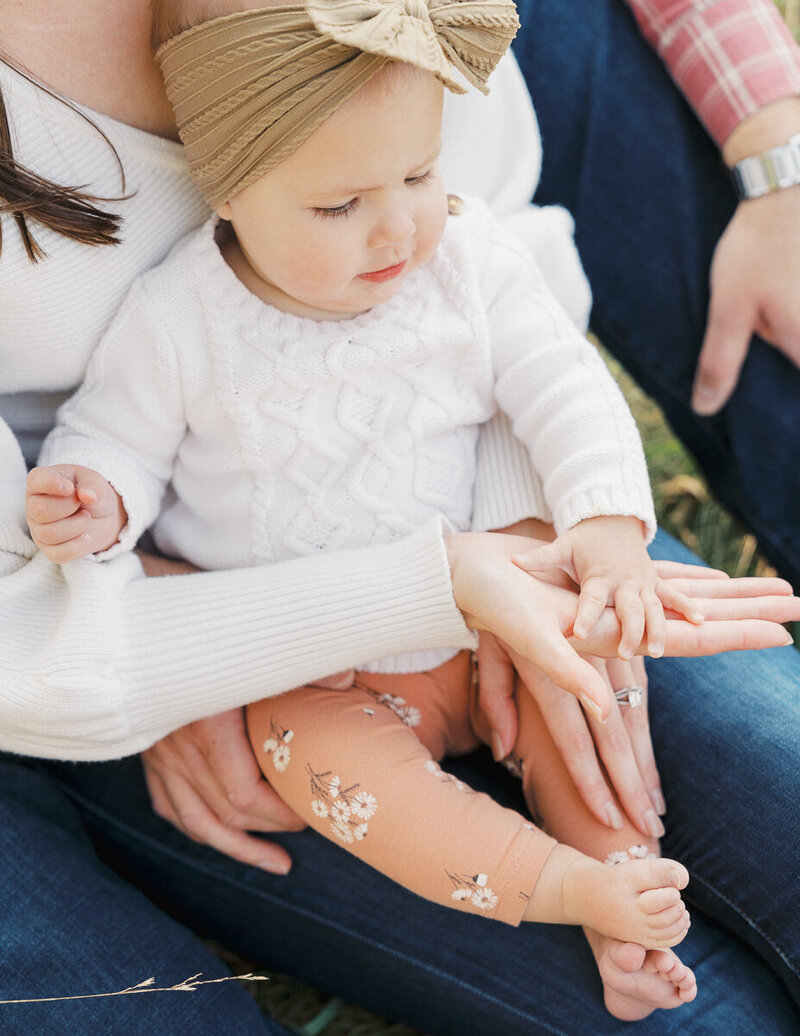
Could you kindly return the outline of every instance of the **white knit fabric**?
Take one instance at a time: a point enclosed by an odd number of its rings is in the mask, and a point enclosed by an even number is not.
[[[107,557],[130,547],[153,522],[160,549],[207,569],[230,568],[391,542],[441,514],[457,532],[470,529],[478,426],[492,416],[498,401],[528,449],[559,533],[584,518],[605,514],[636,515],[654,532],[655,522],[645,462],[636,427],[622,396],[596,351],[565,316],[521,244],[501,228],[482,201],[473,200],[463,215],[451,217],[433,260],[410,275],[390,301],[350,320],[319,322],[283,313],[250,294],[227,266],[214,242],[214,219],[181,243],[161,266],[140,278],[90,364],[82,389],[63,409],[43,451],[43,463],[69,462],[97,469],[121,492],[129,526]],[[381,671],[415,671],[432,667],[448,656],[426,654],[382,661]]]
[[[60,399],[79,384],[89,358],[134,278],[162,260],[177,239],[207,218],[207,207],[190,180],[180,145],[75,106],[46,93],[15,70],[0,62],[0,84],[8,111],[15,157],[21,164],[58,183],[79,186],[103,198],[119,199],[106,207],[124,216],[121,247],[84,245],[35,224],[30,228],[48,258],[32,266],[11,215],[3,215],[0,263],[0,393],[38,393],[37,397],[0,398],[0,413],[11,416],[15,430],[28,436],[25,452],[32,453],[36,434],[48,431]],[[113,145],[119,156],[119,163],[109,145]]]
[[[25,467],[6,424],[0,419],[0,572],[9,577],[0,580],[0,749],[57,758],[102,759],[137,752],[180,725],[382,655],[444,644],[467,648],[475,642],[453,601],[440,521],[436,518],[417,533],[386,546],[228,572],[145,580],[133,554],[99,565],[83,560],[58,569],[35,552],[22,519]],[[105,207],[123,209],[126,219],[121,246],[95,249],[34,228],[49,257],[34,267],[27,261],[11,217],[2,216],[3,248],[0,258],[0,393],[0,413],[24,442],[31,461],[58,401],[81,381],[89,356],[135,276],[159,261],[179,238],[207,214],[191,184],[179,147],[77,106],[112,140],[125,171],[130,200]],[[514,170],[529,170],[515,182],[519,195],[503,198],[504,211],[525,213],[538,170],[538,140],[528,99],[520,95],[512,58],[497,68],[488,99],[473,93],[463,99],[457,119],[448,114],[445,135],[452,189],[477,174],[477,190],[490,197],[507,172],[506,155],[514,154]],[[0,61],[0,83],[8,109],[18,160],[58,182],[78,184],[112,199],[121,193],[118,164],[93,126]],[[499,527],[531,514],[547,515],[541,489],[507,423],[493,421],[480,439],[475,520]],[[480,124],[493,128],[493,146],[463,150],[449,127],[468,135]]]

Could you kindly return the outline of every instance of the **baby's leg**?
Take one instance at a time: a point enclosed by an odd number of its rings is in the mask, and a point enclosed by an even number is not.
[[[532,813],[561,844],[549,856],[531,899],[530,910],[552,909],[553,885],[562,891],[561,906],[572,920],[578,911],[587,933],[603,981],[607,1008],[616,1016],[630,1020],[644,1017],[657,1008],[673,1008],[694,998],[697,990],[693,974],[668,947],[680,941],[688,928],[688,915],[677,892],[689,879],[684,867],[673,861],[657,859],[658,841],[643,836],[624,816],[624,827],[617,832],[599,823],[584,805],[531,695],[521,686],[518,695],[520,730],[515,752],[521,762],[524,792]]]
[[[394,677],[360,674],[357,685],[347,692],[305,687],[249,706],[247,716],[250,738],[265,775],[284,800],[316,830],[407,888],[440,904],[516,924],[522,919],[529,897],[554,842],[517,813],[503,807],[443,772],[433,756],[466,751],[478,744],[469,722],[469,659],[462,654],[431,673]]]

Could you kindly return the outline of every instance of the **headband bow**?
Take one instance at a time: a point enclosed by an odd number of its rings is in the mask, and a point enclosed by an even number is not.
[[[306,0],[305,5],[267,8],[220,17],[191,28],[163,44],[157,55],[193,177],[212,208],[228,200],[294,151],[326,119],[389,61],[407,62],[433,74],[454,92],[466,92],[453,74],[454,68],[485,94],[489,76],[516,33],[519,24],[513,0]]]

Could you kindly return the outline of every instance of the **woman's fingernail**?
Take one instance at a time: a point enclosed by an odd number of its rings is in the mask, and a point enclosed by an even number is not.
[[[585,709],[589,712],[592,717],[602,724],[606,723],[602,717],[601,710],[597,703],[588,697],[585,693],[581,693],[579,700]]]
[[[654,810],[650,809],[644,813],[643,820],[645,828],[650,835],[655,838],[659,838],[663,836],[665,829],[663,824]]]
[[[662,817],[666,812],[666,804],[660,788],[656,787],[651,791],[651,798],[657,813]]]
[[[613,802],[608,802],[604,809],[604,815],[606,819],[606,823],[614,830],[620,830],[623,826],[623,819],[621,813]]]
[[[493,757],[496,762],[501,762],[506,754],[503,749],[502,741],[498,732],[492,730],[490,738],[490,744]]]
[[[663,655],[665,648],[664,642],[651,642],[648,646],[650,656],[654,658],[659,658]]]
[[[794,639],[790,633],[786,632],[786,638],[784,642],[784,646],[788,646],[794,644]]]

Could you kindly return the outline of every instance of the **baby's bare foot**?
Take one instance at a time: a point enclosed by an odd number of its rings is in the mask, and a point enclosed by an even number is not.
[[[696,997],[697,987],[694,973],[669,949],[645,950],[643,946],[618,941],[587,930],[586,934],[596,960],[604,988],[605,1004],[610,1013],[621,1020],[632,1021],[643,1019],[656,1009],[673,1009],[691,1001]]]
[[[525,915],[527,920],[580,924],[620,941],[637,943],[648,949],[673,946],[682,940],[689,928],[689,916],[678,892],[688,884],[688,873],[682,865],[672,860],[660,859],[633,860],[609,866],[565,846],[558,845],[550,853],[534,889]]]

